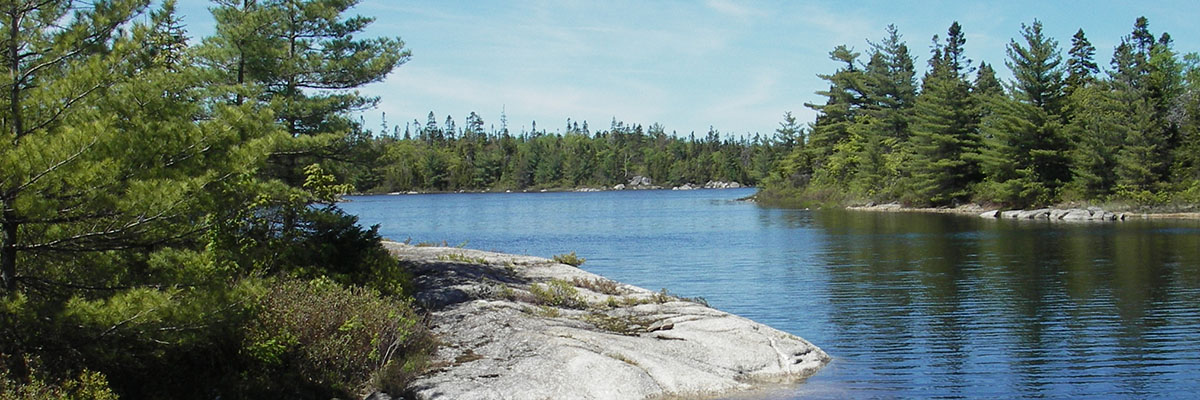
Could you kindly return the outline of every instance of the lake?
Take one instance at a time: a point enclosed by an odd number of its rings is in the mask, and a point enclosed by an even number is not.
[[[689,297],[702,296],[713,306],[806,338],[829,353],[835,360],[804,384],[753,394],[754,398],[986,398],[1045,397],[1190,398],[1200,394],[1200,221],[1136,221],[1077,224],[983,219],[969,216],[767,208],[735,200],[755,193],[753,189],[725,190],[552,193],[442,194],[387,196],[352,196],[341,206],[366,225],[379,224],[381,235],[396,240],[430,241],[479,249],[547,257],[573,251],[588,260],[581,268],[627,283]]]

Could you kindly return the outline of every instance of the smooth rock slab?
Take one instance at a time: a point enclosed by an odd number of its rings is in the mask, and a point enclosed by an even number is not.
[[[635,399],[664,396],[711,397],[734,391],[754,389],[757,384],[799,382],[817,371],[831,359],[826,353],[803,339],[756,322],[692,302],[682,301],[633,286],[618,283],[620,294],[603,294],[578,286],[579,296],[591,305],[584,309],[555,308],[532,304],[519,298],[533,285],[556,279],[572,282],[606,279],[583,270],[541,258],[448,248],[421,248],[386,242],[389,249],[402,260],[414,265],[419,299],[429,299],[433,329],[442,343],[434,362],[441,367],[417,379],[411,390],[418,399]],[[438,295],[422,296],[425,291],[442,292],[447,284],[454,287],[455,296]],[[446,259],[482,260],[486,263],[451,262]],[[618,307],[607,306],[609,296],[620,300]],[[597,321],[618,321],[617,328]]]

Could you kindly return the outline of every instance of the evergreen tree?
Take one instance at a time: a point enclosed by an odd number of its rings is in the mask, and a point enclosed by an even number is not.
[[[1077,90],[1095,82],[1095,75],[1100,71],[1094,60],[1095,48],[1086,37],[1083,30],[1079,29],[1072,37],[1072,46],[1068,52],[1069,56],[1066,62],[1067,68],[1067,76],[1065,80],[1064,95],[1069,96]]]
[[[842,45],[837,47],[830,53],[831,59],[840,62],[844,65],[831,75],[820,75],[818,76],[830,82],[830,89],[816,94],[826,97],[826,102],[822,105],[808,103],[804,105],[818,112],[817,118],[805,147],[815,172],[821,170],[830,156],[835,152],[835,146],[849,138],[848,128],[860,113],[865,101],[864,92],[864,78],[862,70],[856,65],[859,54]]]
[[[905,169],[908,174],[904,202],[923,205],[950,204],[968,198],[970,185],[978,179],[978,165],[969,155],[979,150],[979,139],[977,130],[978,116],[966,77],[970,70],[963,52],[966,39],[956,21],[950,26],[945,45],[938,45],[938,37],[934,36],[930,70],[924,78],[921,94],[917,97],[914,114],[913,134],[909,144],[912,158]]]
[[[972,94],[977,96],[986,97],[1001,96],[1005,95],[1004,88],[996,76],[993,68],[985,62],[981,62],[977,70],[977,74],[971,88]],[[980,103],[981,107],[985,104]]]
[[[398,38],[357,39],[355,35],[364,31],[374,19],[358,16],[344,17],[345,12],[357,4],[357,0],[216,0],[213,11],[217,24],[217,34],[205,41],[204,55],[210,65],[227,67],[228,75],[220,78],[221,83],[256,86],[258,99],[271,107],[280,123],[296,140],[282,141],[273,158],[274,171],[270,173],[297,187],[301,186],[304,165],[325,160],[343,160],[347,158],[348,136],[358,128],[348,113],[373,107],[379,99],[361,96],[353,89],[381,80],[396,67],[406,62],[410,55]],[[244,101],[243,89],[237,96],[237,102]]]
[[[1171,40],[1165,32],[1157,42],[1149,30],[1148,19],[1139,16],[1131,34],[1123,39],[1115,51],[1112,62],[1114,67],[1111,73],[1115,96],[1127,106],[1123,122],[1126,133],[1123,146],[1117,156],[1118,165],[1117,172],[1119,185],[1128,190],[1159,190],[1158,184],[1167,180],[1174,153],[1173,149],[1178,147],[1178,126],[1171,121],[1169,114],[1182,91],[1182,69],[1171,47]]]
[[[1071,155],[1074,180],[1082,195],[1088,198],[1098,198],[1110,194],[1116,182],[1117,155],[1128,132],[1127,122],[1124,113],[1127,106],[1121,103],[1105,85],[1093,84],[1079,87],[1069,96],[1069,103],[1072,110],[1069,124],[1067,128],[1070,137],[1074,143]]]
[[[1009,59],[1005,62],[1014,75],[1013,96],[1019,99],[1042,109],[1049,115],[1060,115],[1062,106],[1063,88],[1063,70],[1060,66],[1061,60],[1057,41],[1043,35],[1041,21],[1036,20],[1029,26],[1022,24],[1022,35],[1027,45],[1023,46],[1014,40],[1010,42],[1007,51]]]
[[[1025,46],[1015,41],[1010,41],[1007,64],[1014,74],[1013,99],[997,101],[993,113],[985,123],[985,135],[988,139],[983,158],[988,190],[985,196],[993,200],[1021,206],[1054,201],[1058,188],[1070,180],[1069,157],[1069,142],[1064,134],[1061,119],[1063,81],[1060,54],[1055,40],[1043,36],[1041,23],[1035,20],[1033,24],[1021,26]]]

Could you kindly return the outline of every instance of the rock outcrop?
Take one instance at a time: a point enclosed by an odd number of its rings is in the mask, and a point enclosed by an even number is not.
[[[474,399],[611,398],[632,399],[667,396],[705,397],[754,388],[756,384],[797,382],[817,371],[830,359],[826,353],[801,338],[692,301],[612,281],[574,267],[540,258],[453,248],[414,247],[397,243],[385,243],[391,252],[414,270],[417,302],[430,311],[432,328],[442,344],[435,357],[435,369],[416,380],[411,390],[417,399]]]
[[[704,188],[709,189],[730,189],[741,188],[744,186],[739,183],[735,181],[730,182],[720,181],[708,181],[704,186]]]
[[[1111,212],[1095,207],[1091,207],[1087,209],[1050,209],[1050,208],[1031,210],[987,211],[980,214],[980,217],[987,218],[1030,220],[1071,221],[1113,221],[1124,220],[1127,218],[1126,214],[1120,214]]]

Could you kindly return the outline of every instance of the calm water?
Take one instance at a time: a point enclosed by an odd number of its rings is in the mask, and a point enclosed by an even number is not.
[[[367,224],[380,224],[384,237],[461,244],[474,248],[548,257],[572,251],[587,259],[583,269],[650,289],[667,288],[676,295],[704,297],[714,306],[804,337],[826,350],[836,359],[805,384],[755,395],[761,398],[985,398],[1044,397],[1193,398],[1200,395],[1200,222],[1130,222],[1110,224],[1059,224],[990,220],[958,216],[771,209],[732,200],[754,193],[747,190],[511,194],[458,194],[354,197],[343,207]]]

